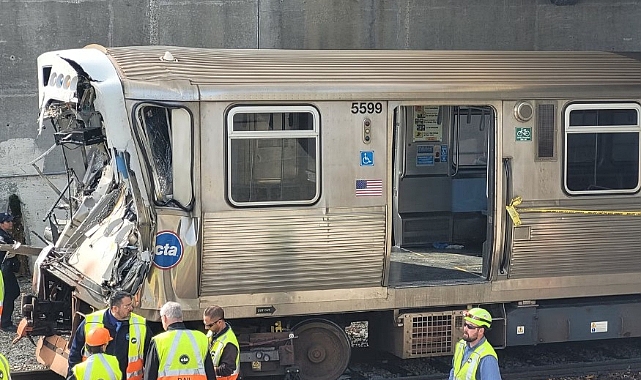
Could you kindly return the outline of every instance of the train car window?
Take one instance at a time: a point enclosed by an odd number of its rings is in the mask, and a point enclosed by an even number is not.
[[[621,104],[580,104],[570,105],[565,111],[565,190],[572,195],[608,193],[635,193],[640,189],[639,174],[641,126],[639,122],[640,105],[631,103]]]
[[[189,209],[193,200],[191,170],[183,170],[191,164],[191,116],[184,108],[172,108],[156,105],[144,104],[139,106],[136,111],[138,127],[137,135],[141,142],[144,156],[150,168],[153,183],[154,203],[164,206],[173,204],[181,208]],[[175,179],[181,184],[179,189],[174,188]],[[178,179],[174,178],[179,167]],[[174,169],[174,160],[178,166]],[[176,138],[177,135],[186,137]]]
[[[494,122],[494,112],[492,108],[487,106],[459,106],[451,108],[453,113],[452,118],[455,124],[455,134],[458,141],[453,147],[452,163],[462,168],[486,167],[487,161],[487,152],[488,132],[491,128]]]
[[[229,111],[227,120],[228,142],[228,195],[230,203],[239,206],[311,204],[318,200],[320,189],[318,180],[319,160],[317,156],[319,149],[319,114],[315,108],[307,106],[257,106],[255,107],[236,107]]]

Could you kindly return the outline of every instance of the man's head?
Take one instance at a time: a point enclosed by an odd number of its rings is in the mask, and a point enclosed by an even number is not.
[[[463,339],[469,343],[474,344],[484,337],[485,331],[491,327],[492,320],[492,316],[487,310],[480,308],[471,308],[466,314],[464,318]]]
[[[7,230],[11,230],[13,227],[13,216],[7,213],[0,213],[0,228],[1,228],[6,231]]]
[[[224,311],[220,306],[214,305],[206,308],[203,314],[203,322],[206,329],[213,332],[211,333],[217,334],[225,328]]]
[[[87,346],[87,350],[91,353],[95,353],[104,352],[109,342],[114,339],[110,335],[109,330],[103,327],[98,327],[90,330],[87,334],[85,338],[85,345]]]
[[[129,319],[133,310],[133,302],[131,294],[127,292],[118,290],[112,294],[109,300],[109,304],[110,310],[112,314],[117,320],[124,321]]]
[[[161,321],[164,329],[167,330],[169,325],[174,323],[183,321],[183,315],[180,303],[169,301],[162,306],[160,310]]]

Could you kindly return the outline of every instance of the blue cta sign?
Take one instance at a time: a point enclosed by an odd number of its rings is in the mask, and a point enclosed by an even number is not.
[[[183,244],[177,234],[172,231],[159,231],[156,236],[156,240],[155,253],[153,261],[154,265],[161,269],[169,269],[177,265],[181,260],[183,253]]]

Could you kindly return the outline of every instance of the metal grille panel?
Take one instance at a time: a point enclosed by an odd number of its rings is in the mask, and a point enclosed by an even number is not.
[[[413,358],[439,356],[453,354],[455,345],[461,336],[462,317],[461,316],[463,311],[450,311],[446,312],[415,314],[407,314],[403,315],[405,330],[405,335],[403,351],[403,358]]]
[[[537,121],[537,158],[550,159],[555,157],[555,153],[554,149],[555,145],[555,108],[554,104],[538,104]]]

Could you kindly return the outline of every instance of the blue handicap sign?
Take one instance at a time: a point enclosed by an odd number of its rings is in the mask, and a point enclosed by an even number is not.
[[[374,151],[360,151],[360,166],[374,166]]]
[[[183,245],[178,235],[172,231],[159,231],[156,236],[156,241],[155,252],[153,262],[159,269],[169,269],[177,265],[181,260],[183,253]]]
[[[441,145],[441,156],[440,161],[443,162],[447,162],[448,160],[448,146],[446,145]]]

